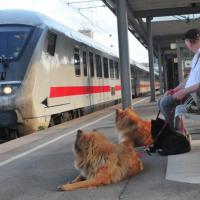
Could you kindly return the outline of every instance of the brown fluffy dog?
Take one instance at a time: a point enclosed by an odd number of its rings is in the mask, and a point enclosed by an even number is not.
[[[118,182],[129,177],[137,174],[143,170],[143,165],[141,161],[138,157],[132,145],[114,144],[109,140],[101,134],[96,131],[88,132],[84,132],[80,130],[77,133],[76,140],[74,145],[75,161],[75,167],[80,171],[80,175],[71,182],[60,186],[59,189],[65,191],[73,190],[81,188],[91,188],[102,185],[105,185]]]
[[[124,110],[120,109],[116,109],[116,126],[119,133],[119,141],[124,143],[128,143],[132,142],[132,144],[136,147],[145,146],[149,145],[153,143],[153,141],[151,133],[151,121],[146,121],[140,118],[131,108],[128,108]]]

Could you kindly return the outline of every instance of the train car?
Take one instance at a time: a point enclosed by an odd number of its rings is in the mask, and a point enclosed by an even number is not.
[[[96,43],[91,39],[73,30],[46,16],[36,12],[21,10],[5,10],[0,12],[0,129],[8,130],[10,135],[14,134],[18,136],[34,132],[84,114],[96,109],[119,102],[121,98],[121,90],[119,70],[120,69],[118,55],[104,47]],[[144,70],[141,66],[137,66],[137,75],[134,81],[145,78],[141,74]],[[147,92],[141,89],[138,94]]]
[[[132,89],[132,93],[133,97],[135,97],[150,93],[150,81],[149,68],[144,66],[143,65],[132,60],[131,63],[131,77]],[[155,80],[155,88],[157,91],[160,87],[159,78],[159,76],[157,72],[154,72]]]
[[[89,108],[106,103],[117,101],[121,98],[118,57],[90,39],[39,13],[30,11],[14,10],[6,10],[0,12],[0,83],[1,87],[0,106],[0,128],[10,127],[15,131],[15,127],[22,127],[21,133],[28,133],[42,129],[59,121],[62,119],[66,120],[74,115],[80,115]],[[103,70],[102,63],[104,64]]]

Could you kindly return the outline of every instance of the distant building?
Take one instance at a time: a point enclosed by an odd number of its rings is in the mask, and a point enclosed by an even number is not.
[[[155,72],[159,73],[158,63],[154,62],[154,72]],[[148,69],[149,71],[149,63],[139,63]]]
[[[149,63],[145,63],[141,62],[140,64],[146,67],[149,67]]]
[[[79,32],[89,37],[90,38],[95,39],[93,38],[94,34],[91,30],[87,29],[82,29],[84,30],[79,30]]]

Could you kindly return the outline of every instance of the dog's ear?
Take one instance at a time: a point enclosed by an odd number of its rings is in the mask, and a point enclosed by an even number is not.
[[[124,111],[121,109],[116,109],[116,115],[118,115],[122,113]]]
[[[82,136],[81,135],[83,134],[83,131],[79,129],[77,132],[77,136],[78,138]]]
[[[132,106],[129,106],[128,108],[129,110],[133,110]]]

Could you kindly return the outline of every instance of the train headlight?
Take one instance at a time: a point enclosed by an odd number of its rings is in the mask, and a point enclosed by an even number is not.
[[[5,86],[3,89],[3,93],[7,95],[11,94],[12,92],[12,88],[9,86]]]
[[[15,94],[19,88],[21,84],[21,81],[3,81],[5,82],[1,82],[0,85],[0,96],[4,96],[15,95]]]

